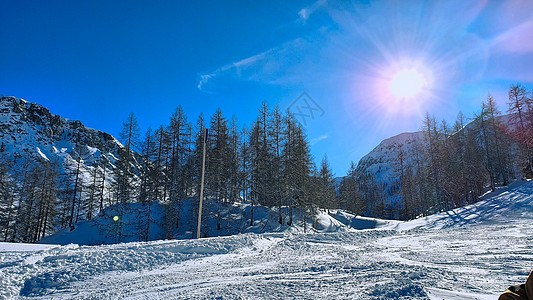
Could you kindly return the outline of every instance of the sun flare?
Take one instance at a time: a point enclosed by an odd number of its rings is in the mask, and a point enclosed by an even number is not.
[[[392,95],[398,99],[411,99],[418,95],[424,88],[428,85],[426,77],[415,69],[402,69],[393,75],[389,83],[389,90]]]

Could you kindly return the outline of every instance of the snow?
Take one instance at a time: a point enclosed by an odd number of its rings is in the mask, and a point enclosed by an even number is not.
[[[430,300],[455,299],[474,300],[494,300],[496,296],[488,294],[475,294],[463,292],[457,292],[445,290],[434,288],[427,288],[428,294]]]
[[[57,247],[57,245],[39,244],[34,244],[14,243],[10,243],[2,242],[4,243],[0,243],[0,252],[10,252],[31,251],[35,251],[44,250],[53,247]]]
[[[287,231],[258,234],[250,233],[196,240],[179,240],[126,243],[100,246],[80,246],[72,244],[63,246],[0,244],[0,298],[106,299],[111,298],[141,299],[270,298],[367,299],[494,299],[510,285],[523,283],[533,266],[533,181],[523,181],[484,196],[483,201],[470,206],[408,222],[392,222],[354,217],[344,212],[321,212],[319,226],[335,228],[334,232],[319,232],[307,233]],[[380,223],[379,228],[359,230],[338,230],[343,224]]]
[[[385,220],[356,216],[348,212],[340,210],[319,211],[315,219],[307,219],[305,229],[303,223],[303,212],[295,207],[293,218],[293,226],[288,226],[287,207],[282,208],[285,221],[283,225],[279,224],[278,210],[259,206],[254,206],[254,226],[249,226],[251,211],[250,204],[246,203],[226,204],[221,205],[221,229],[217,229],[216,218],[213,217],[203,224],[202,234],[208,233],[209,237],[232,235],[243,233],[261,233],[284,232],[298,233],[307,231],[320,232],[334,232],[377,229],[391,229],[398,225],[399,221]],[[146,228],[146,224],[141,226],[139,221],[146,220],[146,212],[148,207],[139,203],[128,203],[122,208],[118,206],[112,206],[105,209],[103,213],[89,221],[81,221],[75,224],[74,230],[67,228],[42,239],[40,243],[65,245],[71,243],[82,245],[95,245],[116,243],[118,239],[118,230],[122,225],[122,242],[132,242],[139,241],[139,228]],[[173,235],[175,239],[191,239],[196,233],[196,216],[190,214],[198,205],[194,198],[182,201],[179,228],[174,230]],[[158,203],[153,203],[151,207],[151,222],[149,240],[166,238],[163,228],[165,211],[163,206]],[[204,206],[215,207],[216,203],[213,199],[208,199]],[[122,223],[113,221],[113,216],[118,216]]]
[[[39,147],[36,147],[36,149],[39,155],[44,159],[48,161],[50,161],[50,159],[43,153]]]

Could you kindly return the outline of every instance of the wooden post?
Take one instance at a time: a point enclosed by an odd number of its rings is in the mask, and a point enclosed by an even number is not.
[[[200,237],[201,226],[202,210],[203,195],[204,187],[205,170],[206,150],[207,138],[208,134],[208,130],[206,127],[205,131],[203,149],[202,167],[201,182],[200,192],[199,207],[198,215],[197,234],[197,239],[201,238]]]

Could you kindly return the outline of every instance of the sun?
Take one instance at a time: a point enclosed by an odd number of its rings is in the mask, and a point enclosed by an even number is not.
[[[441,84],[441,81],[436,80],[439,76],[439,72],[435,72],[435,64],[424,59],[395,58],[395,61],[384,61],[374,66],[372,76],[368,77],[372,80],[373,94],[371,95],[376,101],[374,104],[376,108],[383,109],[388,113],[395,116],[413,116],[422,117],[424,113],[430,109],[438,100],[436,94],[435,82]]]
[[[413,68],[408,68],[400,70],[391,77],[388,87],[391,94],[397,99],[405,99],[409,100],[415,97],[419,94],[428,86],[428,82],[425,76],[420,72]]]

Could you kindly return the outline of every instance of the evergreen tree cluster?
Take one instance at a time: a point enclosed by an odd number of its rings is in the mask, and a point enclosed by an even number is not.
[[[114,204],[114,213],[124,214],[128,203],[141,203],[143,208],[137,213],[138,238],[142,240],[157,238],[172,238],[178,228],[194,231],[199,209],[183,210],[184,200],[199,201],[203,142],[208,128],[206,159],[206,170],[204,194],[209,201],[204,201],[203,220],[215,220],[219,231],[226,216],[221,212],[224,207],[236,203],[248,203],[251,209],[246,221],[251,227],[254,223],[254,207],[260,205],[277,210],[279,224],[293,225],[293,208],[299,208],[311,217],[317,207],[335,207],[335,192],[331,170],[325,157],[318,172],[314,166],[304,131],[293,115],[281,112],[278,107],[271,109],[263,102],[256,120],[249,128],[239,126],[235,117],[230,120],[226,119],[219,108],[207,122],[201,114],[195,124],[191,124],[182,108],[178,107],[170,117],[169,124],[160,126],[155,130],[149,128],[142,137],[136,117],[131,113],[123,124],[119,137],[124,147],[119,149],[118,157],[102,155],[91,167],[84,164],[90,154],[86,145],[78,141],[67,162],[69,166],[60,169],[59,164],[46,161],[28,161],[28,166],[21,170],[4,163],[0,169],[0,222],[1,226],[0,239],[6,241],[35,242],[47,235],[64,228],[74,229],[79,220],[90,220],[100,214],[105,214],[105,208]],[[152,214],[155,202],[164,206],[163,227],[164,237],[150,237],[150,228],[155,218]],[[112,230],[117,242],[122,240],[123,219],[119,217]],[[207,226],[203,226],[203,235],[208,236]]]

